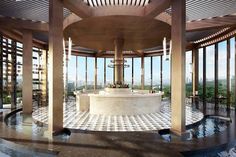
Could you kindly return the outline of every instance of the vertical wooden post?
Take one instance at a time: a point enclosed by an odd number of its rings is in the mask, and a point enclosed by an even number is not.
[[[3,38],[1,34],[0,35],[0,109],[4,108],[3,107]]]
[[[172,42],[172,47],[173,51],[171,59],[171,108],[172,112],[171,117],[171,131],[180,136],[185,133],[185,79],[185,47],[186,41],[185,37],[186,27],[186,1],[184,0],[179,0],[177,1],[172,1],[172,28],[171,32]]]
[[[231,95],[230,91],[231,93],[230,88],[231,88],[230,85],[230,80],[231,82],[230,78],[231,80],[230,75],[230,39],[228,39],[227,42],[227,109],[229,112],[230,108],[230,103]]]
[[[198,48],[196,46],[192,51],[192,75],[193,73],[192,78],[192,82],[193,86],[192,84],[193,88],[192,87],[193,96],[197,95],[196,94],[196,91],[198,91],[198,87],[199,77],[198,79],[199,75],[198,77],[199,70],[198,69],[199,63],[198,59],[199,60]]]
[[[219,70],[218,65],[218,56],[219,58],[218,51],[218,43],[216,43],[215,46],[215,89],[214,93],[215,101],[215,110],[218,110],[219,106],[218,93],[218,68]]]
[[[106,58],[104,58],[104,87],[106,87]]]
[[[63,18],[63,6],[61,1],[57,0],[49,0],[49,59],[48,57],[49,67],[48,72],[49,78],[48,83],[49,81],[49,113],[48,126],[49,136],[63,129],[63,93],[64,89],[63,72]]]
[[[203,47],[203,108],[205,112],[206,109],[206,47]]]
[[[123,52],[124,40],[122,39],[116,39],[114,42],[115,48],[114,63],[115,67],[114,65],[114,74],[115,78],[114,83],[121,83],[121,84],[125,81],[123,80],[124,76],[123,65],[124,61]]]
[[[132,56],[132,83],[131,87],[132,85],[132,90],[134,86],[134,58]]]
[[[164,90],[163,89],[163,57],[161,54],[160,59],[160,91]]]
[[[94,93],[96,91],[97,87],[97,57],[95,57],[95,65],[94,69],[95,67],[94,72]]]
[[[153,57],[151,57],[151,59],[150,63],[151,67],[150,71],[152,72],[150,72],[151,78],[151,91],[153,87]]]
[[[234,63],[235,61],[235,66],[234,69],[235,67],[234,72],[234,86],[235,84],[234,93],[235,97],[234,104],[235,109],[236,110],[236,36],[233,38],[235,39],[235,43],[234,47],[235,51],[235,58]],[[235,112],[236,115],[236,111],[235,110]]]
[[[33,84],[32,77],[32,32],[28,31],[25,30],[23,34],[23,86],[22,91],[23,99],[22,98],[23,105],[23,113],[27,114],[31,114],[32,112],[32,104],[33,106],[32,97],[32,93],[33,89],[32,82]]]
[[[16,71],[17,67],[17,57],[16,46],[16,42],[12,40],[11,47],[11,59],[12,57],[11,64],[11,108],[14,109],[16,108],[17,102],[17,69]]]

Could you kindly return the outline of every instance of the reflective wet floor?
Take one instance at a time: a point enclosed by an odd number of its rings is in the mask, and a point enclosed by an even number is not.
[[[172,156],[176,157],[180,156],[201,157],[199,156],[225,157],[230,154],[234,153],[234,150],[236,135],[235,129],[234,112],[230,114],[232,121],[230,121],[226,116],[224,111],[222,110],[222,117],[212,116],[208,116],[198,123],[186,129],[190,136],[183,139],[173,134],[168,134],[168,130],[156,131],[130,132],[108,132],[79,130],[78,132],[74,132],[69,136],[65,134],[49,139],[44,135],[44,131],[47,130],[47,126],[39,125],[35,124],[29,116],[22,115],[20,112],[8,119],[8,126],[1,122],[0,136],[4,139],[18,145],[16,146],[10,146],[4,143],[0,149],[3,154],[10,156],[36,156],[38,155],[43,156],[75,157],[79,156],[85,157],[89,156],[96,157],[145,157],[160,156],[167,157]],[[209,110],[207,114],[211,113],[214,116],[213,112]],[[24,146],[23,148],[17,149],[20,146]]]

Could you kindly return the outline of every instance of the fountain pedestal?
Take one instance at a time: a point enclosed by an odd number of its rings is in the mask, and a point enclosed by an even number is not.
[[[133,93],[130,89],[126,88],[106,88],[105,91],[101,92],[98,94],[89,94],[90,98],[90,108],[89,112],[92,114],[111,115],[132,115],[145,114],[159,112],[161,107],[161,99],[162,93],[147,93],[149,94]]]

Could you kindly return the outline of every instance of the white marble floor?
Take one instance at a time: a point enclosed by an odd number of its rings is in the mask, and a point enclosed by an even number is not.
[[[72,129],[86,130],[95,131],[144,131],[157,130],[166,129],[170,128],[171,124],[171,119],[170,115],[171,113],[170,104],[167,102],[163,102],[162,105],[161,111],[156,113],[146,114],[131,116],[124,115],[120,116],[113,116],[97,115],[89,114],[89,112],[77,112],[76,110],[75,103],[76,102],[72,101],[67,103],[64,107],[64,127]],[[201,112],[189,106],[186,106],[186,125],[190,125],[199,121],[205,116]],[[46,124],[48,123],[48,111],[47,107],[42,107],[35,110],[32,115],[34,120],[42,122]]]

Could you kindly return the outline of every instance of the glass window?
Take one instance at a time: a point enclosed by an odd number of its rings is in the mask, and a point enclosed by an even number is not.
[[[144,89],[149,90],[151,87],[151,57],[145,57],[144,60],[144,81],[145,79],[144,86],[145,84]]]
[[[67,85],[68,95],[73,94],[74,89],[75,90],[76,74],[76,56],[71,56],[70,60],[68,62],[68,69],[67,67],[68,71],[68,83]]]
[[[158,56],[154,56],[156,57],[153,57],[153,64],[152,62],[153,66],[152,64],[153,68],[153,89],[158,90],[160,89],[160,67],[161,69],[160,64],[160,58],[162,57]]]
[[[81,89],[85,88],[85,68],[86,64],[85,57],[78,57],[78,77],[77,75],[78,81],[78,85],[77,83],[78,90],[83,90]]]
[[[97,58],[97,89],[101,89],[104,88],[104,58]]]
[[[199,96],[202,100],[203,96],[203,48],[200,48],[199,51],[199,67],[198,68],[199,72],[198,76],[199,75],[198,91]]]
[[[106,70],[106,84],[108,85],[109,84],[113,84],[114,74],[114,68],[109,67],[107,66],[112,63],[110,62],[114,59],[112,58],[106,58],[106,67],[107,65]]]
[[[130,67],[125,68],[124,71],[124,82],[125,84],[129,84],[129,87],[133,86],[132,85],[132,58],[126,58],[124,59],[128,62],[124,63],[126,64]]]
[[[94,78],[95,70],[95,58],[93,57],[88,57],[87,60],[87,89],[94,89],[94,82],[95,76]]]
[[[164,97],[170,97],[171,92],[170,85],[170,60],[164,60],[164,57],[163,60],[163,85]]]
[[[235,101],[235,38],[236,37],[230,39],[230,53],[231,51],[230,58],[230,83],[231,99],[231,105],[235,107],[234,105]]]
[[[137,89],[141,89],[141,58],[134,58],[134,87],[132,88]]]
[[[209,102],[214,102],[215,98],[213,97],[215,97],[214,93],[215,89],[214,80],[215,74],[214,70],[215,72],[215,46],[213,45],[206,47],[206,100]]]
[[[185,61],[186,65],[185,64],[186,71],[186,96],[188,97],[192,95],[192,51],[187,51],[186,54],[185,59],[186,57],[186,63]]]
[[[220,98],[222,96],[225,97],[227,96],[227,84],[226,86],[227,82],[226,80],[227,74],[226,70],[227,68],[227,63],[226,65],[227,59],[227,46],[226,41],[225,41],[218,43],[219,52],[219,56],[218,61],[219,61],[218,66],[219,66],[218,73],[218,79],[219,77],[218,86],[218,92]],[[221,104],[226,104],[226,100],[219,100]]]

